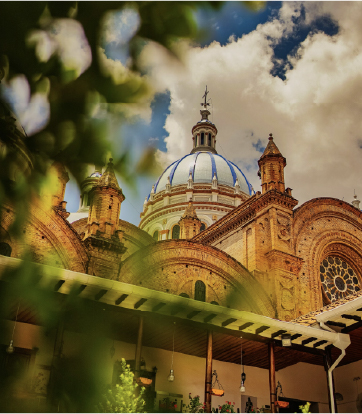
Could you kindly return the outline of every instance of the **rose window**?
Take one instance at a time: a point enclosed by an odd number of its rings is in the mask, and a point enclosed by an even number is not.
[[[334,301],[343,298],[360,290],[360,285],[359,280],[356,274],[349,264],[337,257],[330,256],[323,260],[320,266],[320,277],[323,289],[326,295],[330,301]]]

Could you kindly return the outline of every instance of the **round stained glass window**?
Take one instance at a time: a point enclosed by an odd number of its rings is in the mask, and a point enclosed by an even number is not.
[[[327,297],[331,301],[341,299],[360,290],[360,284],[358,278],[353,270],[348,263],[337,257],[330,256],[324,259],[320,265],[320,278],[322,285],[322,287]]]

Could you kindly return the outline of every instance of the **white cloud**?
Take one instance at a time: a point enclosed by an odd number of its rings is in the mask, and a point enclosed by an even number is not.
[[[43,30],[35,30],[29,33],[27,39],[28,45],[34,45],[37,57],[40,61],[44,62],[48,61],[53,54],[57,53],[61,60],[63,67],[68,70],[74,70],[77,76],[84,72],[90,65],[92,60],[91,50],[86,37],[82,26],[78,21],[68,18],[66,19],[45,19],[43,23]]]
[[[41,130],[48,122],[50,114],[50,107],[46,93],[35,93],[31,96],[29,83],[24,75],[19,75],[19,76],[12,78],[10,82],[3,82],[1,90],[2,93],[11,106],[18,120],[28,135],[31,135]]]
[[[138,29],[140,24],[140,18],[138,13],[136,10],[129,8],[123,10],[108,12],[103,21],[103,41],[106,43],[114,42],[118,45],[123,45],[127,44],[134,35]]]
[[[218,152],[239,164],[256,190],[260,188],[260,181],[256,175],[257,167],[255,162],[261,155],[254,147],[259,140],[266,146],[269,132],[273,132],[276,144],[287,159],[286,184],[294,189],[292,194],[302,202],[314,197],[330,196],[352,201],[353,189],[362,198],[362,186],[360,178],[362,173],[361,150],[358,145],[362,138],[362,78],[360,71],[362,60],[362,2],[353,2],[347,7],[342,3],[329,2],[313,3],[305,2],[306,24],[328,13],[337,23],[340,31],[333,37],[320,33],[310,34],[300,47],[296,58],[290,58],[291,67],[287,70],[285,82],[270,74],[273,64],[273,46],[284,36],[293,32],[296,18],[301,14],[301,3],[286,2],[275,19],[259,26],[253,31],[239,39],[231,37],[228,44],[223,46],[215,42],[203,48],[180,42],[178,47],[183,57],[183,64],[179,62],[157,45],[151,43],[144,49],[142,57],[144,66],[148,66],[150,78],[153,86],[160,92],[169,90],[171,98],[170,113],[166,120],[165,128],[169,134],[166,139],[167,153],[157,154],[161,163],[170,163],[191,150],[191,128],[200,118],[199,112],[201,99],[206,83],[210,91],[213,105],[211,119],[219,129],[217,146]]]

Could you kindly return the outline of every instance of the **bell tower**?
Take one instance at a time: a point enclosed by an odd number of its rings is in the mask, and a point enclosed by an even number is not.
[[[260,178],[261,178],[262,194],[272,189],[275,189],[283,193],[285,192],[284,173],[284,169],[286,165],[286,159],[282,155],[273,140],[272,134],[269,134],[269,141],[265,149],[263,154],[259,160],[258,163],[260,169],[258,173]]]
[[[204,108],[200,110],[201,119],[192,129],[193,148],[191,153],[202,151],[213,152],[211,153],[218,154],[215,148],[216,144],[216,136],[218,131],[215,125],[208,119],[210,112],[207,107],[210,105],[207,101],[207,96],[209,92],[206,85],[205,93],[203,97],[205,101],[200,105]]]
[[[180,239],[190,239],[200,233],[201,225],[202,225],[201,221],[197,216],[195,209],[191,200],[186,208],[184,213],[179,222],[180,228]]]
[[[126,250],[122,241],[123,234],[118,228],[121,205],[125,198],[116,178],[111,157],[105,171],[94,187],[89,191],[90,205],[87,227],[84,240],[89,249],[90,257],[88,268],[88,273],[97,276],[113,279],[118,276],[119,269],[122,255]]]

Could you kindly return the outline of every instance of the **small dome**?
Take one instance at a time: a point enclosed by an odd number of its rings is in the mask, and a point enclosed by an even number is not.
[[[230,161],[226,160],[223,156],[209,152],[199,152],[189,154],[176,161],[166,168],[155,184],[155,194],[165,190],[169,176],[171,186],[186,184],[191,173],[194,183],[211,183],[215,173],[219,185],[225,185],[231,187],[235,186],[236,178],[238,180],[241,191],[252,196],[252,187],[240,169],[235,164]]]
[[[91,178],[95,177],[96,178],[100,178],[102,175],[103,174],[98,171],[96,171],[92,173],[89,177]]]

